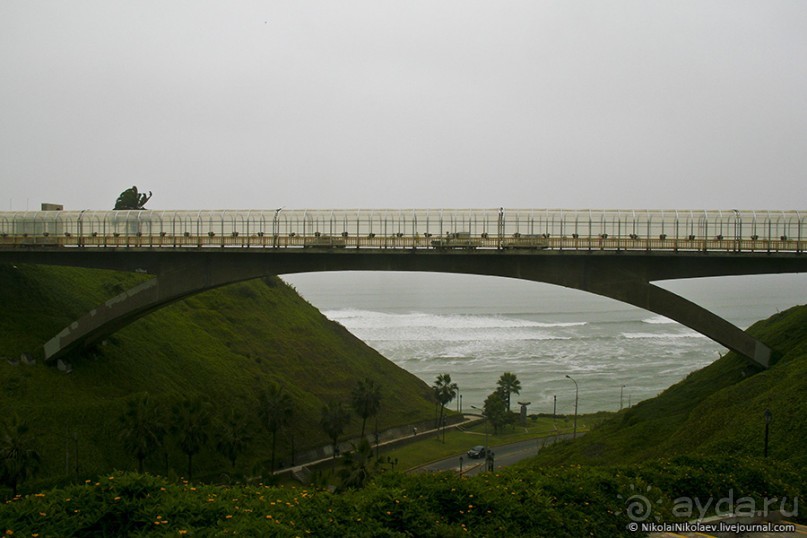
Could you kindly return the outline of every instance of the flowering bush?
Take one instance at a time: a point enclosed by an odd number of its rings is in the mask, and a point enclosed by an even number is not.
[[[363,490],[334,494],[327,491],[301,487],[196,485],[145,475],[116,473],[80,484],[13,499],[0,506],[0,535],[31,536],[203,535],[348,536],[632,536],[625,528],[632,520],[626,500],[636,492],[648,495],[655,516],[671,521],[670,499],[678,495],[722,495],[731,488],[738,496],[799,495],[804,485],[799,473],[779,466],[772,468],[759,461],[683,458],[624,467],[600,467],[513,468],[497,474],[488,473],[465,479],[449,473],[406,475],[397,472],[380,475]]]

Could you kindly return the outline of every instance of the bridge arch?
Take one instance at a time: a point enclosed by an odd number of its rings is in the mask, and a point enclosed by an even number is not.
[[[194,294],[229,284],[270,275],[336,271],[399,271],[453,273],[506,277],[552,284],[592,293],[627,303],[674,320],[745,356],[764,367],[770,366],[772,350],[731,323],[693,302],[654,284],[647,277],[663,267],[674,274],[674,259],[656,260],[654,265],[641,257],[573,256],[555,256],[540,264],[530,263],[529,257],[517,255],[487,256],[480,260],[478,254],[446,253],[435,255],[390,253],[386,255],[342,256],[329,252],[311,252],[272,259],[271,264],[261,256],[225,256],[226,260],[210,255],[195,257],[191,260],[160,260],[157,276],[103,303],[74,322],[45,344],[46,362],[52,362],[77,349],[91,346],[115,331],[153,311]],[[731,260],[723,260],[731,263],[732,268],[710,269],[706,263],[697,276],[715,276],[719,274],[756,274],[770,272]]]

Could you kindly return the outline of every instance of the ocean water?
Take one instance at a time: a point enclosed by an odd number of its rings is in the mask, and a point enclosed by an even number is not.
[[[523,389],[514,401],[529,402],[529,412],[552,412],[555,404],[559,413],[574,413],[575,384],[565,376],[570,375],[579,386],[579,411],[617,410],[655,395],[728,351],[719,344],[667,318],[622,303],[583,292],[544,284],[494,277],[440,274],[348,272],[289,275],[282,277],[330,319],[340,323],[358,337],[403,368],[432,385],[437,375],[448,372],[458,385],[462,397],[451,404],[452,408],[480,407],[502,373],[515,372]],[[666,288],[696,302],[744,328],[783,309],[807,302],[807,275],[758,276],[716,278],[658,283]]]

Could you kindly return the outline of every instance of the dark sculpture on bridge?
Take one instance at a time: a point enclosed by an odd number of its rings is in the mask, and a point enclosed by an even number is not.
[[[138,193],[138,189],[135,185],[122,192],[117,199],[114,210],[144,210],[146,204],[153,194],[150,190],[147,196],[145,193]]]

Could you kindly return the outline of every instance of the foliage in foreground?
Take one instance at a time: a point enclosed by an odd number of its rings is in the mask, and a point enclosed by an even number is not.
[[[625,529],[631,521],[629,501],[639,491],[651,501],[652,511],[643,516],[672,521],[676,499],[687,496],[704,503],[727,497],[752,499],[761,507],[763,498],[794,499],[804,490],[804,477],[784,466],[773,467],[761,460],[678,459],[631,466],[591,468],[575,466],[550,469],[512,470],[466,479],[450,473],[411,475],[390,472],[375,479],[364,489],[335,494],[323,490],[267,486],[196,486],[186,483],[176,484],[152,475],[115,474],[87,483],[19,498],[0,506],[0,531],[21,535],[95,536],[100,535],[187,535],[368,536],[636,536]]]

